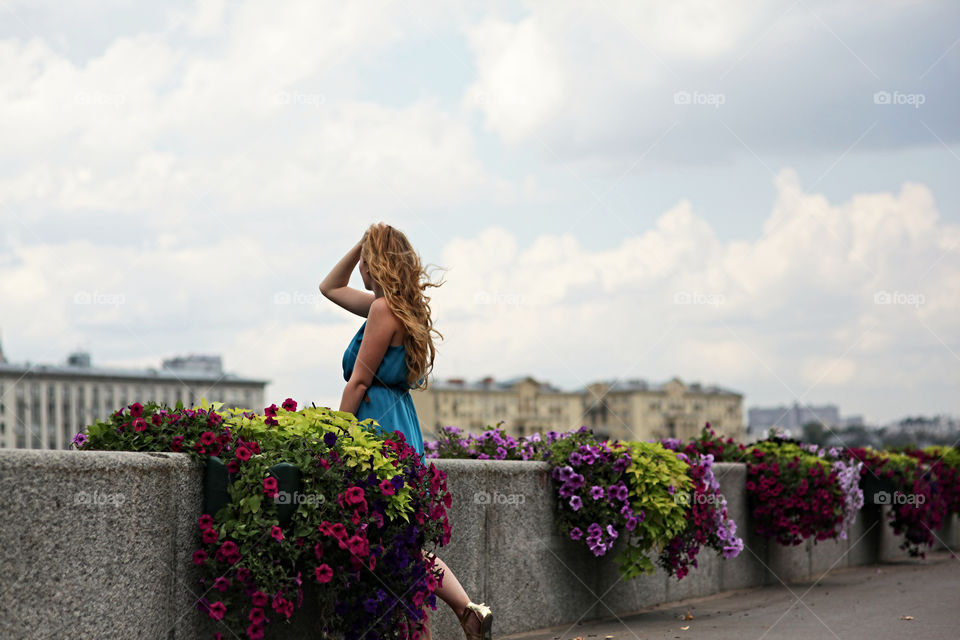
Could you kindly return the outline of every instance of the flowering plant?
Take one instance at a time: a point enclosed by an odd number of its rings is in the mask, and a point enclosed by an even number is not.
[[[720,486],[712,470],[714,459],[712,454],[692,454],[678,453],[677,457],[687,462],[693,485],[690,492],[675,493],[674,497],[682,504],[690,505],[686,527],[665,546],[659,557],[659,563],[669,574],[681,579],[688,573],[690,565],[697,567],[698,562],[696,558],[702,546],[707,545],[727,558],[736,557],[743,549],[743,540],[736,535],[736,523],[728,516],[726,499],[720,491]],[[663,444],[670,449],[678,444],[668,440]]]
[[[535,459],[551,462],[553,479],[557,482],[558,510],[556,525],[562,535],[586,545],[595,556],[606,555],[621,537],[627,542],[626,549],[617,556],[618,568],[625,578],[656,570],[649,552],[658,553],[658,564],[680,580],[686,575],[701,546],[706,544],[729,557],[737,555],[744,545],[736,535],[736,524],[727,516],[726,505],[711,469],[713,457],[701,457],[691,466],[688,456],[657,444],[600,440],[585,426],[563,433],[549,431],[542,440],[538,433],[518,440],[505,435],[499,427],[477,436],[460,437],[463,431],[456,427],[443,427],[440,441],[426,444],[427,456],[486,459]]]
[[[126,448],[188,452],[195,456],[221,456],[231,476],[231,502],[214,514],[204,514],[198,522],[201,545],[193,554],[193,562],[202,569],[205,596],[196,601],[199,610],[228,629],[229,633],[212,633],[217,640],[245,632],[247,639],[262,638],[268,624],[287,621],[302,603],[305,579],[318,586],[315,604],[326,631],[342,633],[345,638],[411,638],[424,617],[423,605],[436,609],[435,591],[442,576],[426,546],[446,545],[451,536],[445,508],[451,504],[444,472],[423,464],[398,430],[385,437],[373,420],[358,422],[353,414],[314,407],[297,410],[296,402],[288,398],[280,408],[272,404],[262,415],[239,409],[219,413],[219,403],[192,409],[162,407],[154,403],[132,405],[91,426],[74,440],[79,449]],[[269,469],[282,461],[296,465],[300,472],[302,489],[293,496],[281,496]],[[276,507],[285,499],[298,505],[287,527],[280,527]],[[149,427],[129,433],[128,429],[139,417]]]
[[[461,428],[454,426],[441,426],[438,440],[424,442],[425,458],[464,458],[506,460],[536,460],[545,456],[548,440],[542,439],[539,433],[534,433],[528,438],[516,439],[506,434],[500,426],[503,420],[495,427],[490,427],[477,437],[471,433],[464,433]],[[555,436],[556,432],[549,432]]]
[[[933,471],[937,478],[937,482],[942,493],[943,501],[948,512],[960,514],[960,450],[956,447],[932,446],[917,450],[909,450],[904,452],[914,457],[922,464],[928,465]]]
[[[926,557],[921,549],[923,545],[931,546],[936,542],[935,530],[940,528],[949,510],[948,494],[943,492],[938,481],[938,475],[926,456],[916,452],[912,455],[885,451],[881,452],[870,448],[851,448],[850,453],[863,463],[860,479],[865,480],[870,476],[887,479],[893,484],[894,490],[891,494],[884,493],[877,497],[884,498],[877,503],[892,505],[889,514],[890,524],[896,534],[903,534],[904,538],[899,546],[913,556]]]
[[[629,490],[624,480],[624,471],[633,463],[630,454],[616,442],[612,447],[605,442],[598,442],[586,427],[553,441],[551,456],[556,463],[551,474],[558,483],[558,514],[556,525],[561,534],[586,545],[595,556],[605,555],[612,547],[622,531],[633,531],[646,515],[641,509],[638,513],[631,507]]]
[[[812,535],[818,541],[845,535],[845,528],[854,503],[847,504],[845,490],[839,477],[842,470],[847,482],[849,473],[848,465],[835,469],[829,460],[794,442],[774,438],[754,444],[750,449],[750,459],[748,463],[746,488],[753,504],[752,515],[757,534],[774,540],[785,545],[796,545]],[[862,491],[859,499],[862,505]]]
[[[661,441],[664,446],[684,453],[692,457],[698,455],[711,455],[714,462],[746,462],[749,458],[745,445],[735,442],[732,437],[724,437],[716,433],[710,426],[710,422],[706,422],[699,437],[693,439],[688,443],[684,444],[681,440],[674,438],[666,438]]]

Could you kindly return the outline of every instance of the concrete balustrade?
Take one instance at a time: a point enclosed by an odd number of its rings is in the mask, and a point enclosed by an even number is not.
[[[0,513],[7,519],[0,529],[3,599],[0,603],[0,637],[131,637],[175,640],[212,637],[219,625],[198,614],[193,601],[202,594],[191,558],[200,541],[196,523],[202,508],[202,468],[185,454],[0,450]],[[863,509],[847,539],[785,547],[754,536],[748,518],[743,464],[716,464],[714,470],[746,548],[737,558],[726,560],[707,548],[701,551],[698,568],[679,581],[660,571],[631,580],[621,580],[613,556],[624,546],[621,538],[609,555],[596,559],[586,546],[563,537],[555,528],[556,494],[548,463],[512,461],[434,460],[447,476],[454,503],[448,514],[454,531],[451,543],[437,551],[476,602],[485,602],[494,610],[496,635],[629,613],[657,604],[761,585],[813,582],[829,571],[856,565],[909,560],[886,521],[890,507]],[[295,613],[294,623],[268,628],[268,638],[319,638],[309,605]],[[463,637],[450,608],[438,600],[438,611],[432,612],[434,637]],[[938,548],[960,548],[960,527],[955,516],[938,532]],[[320,586],[307,582],[306,603]]]

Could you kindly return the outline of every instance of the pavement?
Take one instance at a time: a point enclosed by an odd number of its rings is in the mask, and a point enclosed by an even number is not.
[[[926,559],[910,559],[895,563],[837,569],[809,582],[724,592],[707,597],[659,605],[624,616],[581,622],[507,636],[494,635],[499,640],[654,640],[659,639],[770,640],[877,640],[906,638],[960,640],[960,559],[947,551],[927,553]]]

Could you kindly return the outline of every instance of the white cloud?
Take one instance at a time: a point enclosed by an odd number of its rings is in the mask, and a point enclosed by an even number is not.
[[[941,144],[930,132],[949,142],[956,140],[960,132],[948,106],[956,103],[956,90],[949,78],[949,66],[960,55],[953,47],[958,16],[946,2],[909,6],[898,3],[840,6],[833,3],[747,0],[720,4],[696,0],[655,3],[610,0],[594,7],[572,2],[530,2],[528,13],[518,19],[493,18],[468,29],[478,77],[465,93],[465,104],[480,111],[488,128],[512,146],[529,146],[551,161],[615,161],[647,149],[653,167],[657,161],[725,163],[748,147],[755,153],[811,150],[844,151],[871,122],[877,125],[862,145],[889,148]],[[923,94],[923,111],[873,103],[876,91]],[[911,47],[892,49],[888,42],[906,40]],[[864,22],[863,10],[871,10],[871,20]],[[669,144],[656,144],[668,134]],[[852,133],[851,123],[863,123]]]
[[[606,250],[588,251],[571,235],[544,235],[523,249],[506,229],[489,228],[473,239],[457,238],[443,256],[451,266],[449,290],[436,294],[435,314],[451,337],[437,365],[438,376],[461,376],[490,370],[491,352],[504,376],[530,373],[570,386],[619,375],[661,380],[677,375],[744,390],[763,388],[782,397],[810,392],[864,400],[878,380],[870,373],[903,367],[900,345],[916,345],[929,351],[944,367],[916,361],[912,370],[900,372],[907,385],[903,393],[943,382],[942,372],[955,356],[921,325],[926,322],[956,352],[959,337],[951,323],[960,315],[960,296],[954,295],[960,275],[960,227],[941,221],[925,186],[907,182],[898,194],[863,194],[833,205],[818,194],[803,194],[792,170],[785,170],[776,179],[778,194],[763,236],[754,241],[719,242],[709,225],[684,202],[661,215],[655,227]],[[876,303],[873,294],[884,288],[894,291],[922,294],[922,304],[904,296],[889,303]],[[879,400],[875,412],[893,400]],[[476,301],[475,291],[491,294]]]

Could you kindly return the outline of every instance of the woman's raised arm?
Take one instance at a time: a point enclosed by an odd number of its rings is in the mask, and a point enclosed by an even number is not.
[[[367,317],[371,304],[375,298],[374,294],[361,291],[348,286],[352,269],[359,263],[362,241],[358,241],[356,245],[338,262],[320,284],[319,289],[324,296],[338,305],[359,316]]]

